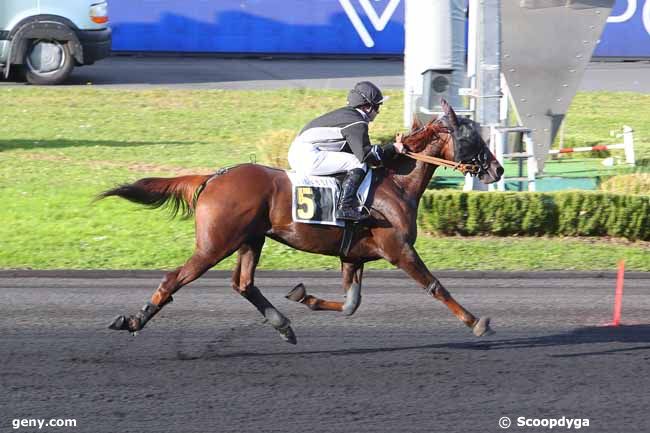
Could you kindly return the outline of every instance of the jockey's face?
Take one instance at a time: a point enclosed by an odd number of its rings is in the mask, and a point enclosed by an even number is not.
[[[366,112],[368,116],[370,121],[374,121],[380,110],[381,105],[373,105],[375,106],[370,106],[368,110],[366,110]]]

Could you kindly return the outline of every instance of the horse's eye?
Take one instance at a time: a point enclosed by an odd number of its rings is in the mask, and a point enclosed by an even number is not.
[[[470,128],[466,126],[461,126],[458,131],[458,135],[461,137],[466,138],[473,139],[474,131]]]

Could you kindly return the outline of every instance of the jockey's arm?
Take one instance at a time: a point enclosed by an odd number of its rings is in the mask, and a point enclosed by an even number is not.
[[[402,134],[396,134],[396,142],[387,144],[381,147],[377,146],[372,146],[378,148],[378,153],[381,157],[381,163],[388,161],[392,159],[399,154],[401,154],[406,151],[401,141],[402,139]]]
[[[364,162],[365,157],[372,148],[368,134],[368,123],[361,121],[350,124],[340,130],[345,139],[351,151],[357,158],[360,162]]]

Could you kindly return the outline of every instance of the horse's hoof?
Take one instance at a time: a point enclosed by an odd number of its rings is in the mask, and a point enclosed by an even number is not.
[[[306,290],[305,286],[301,283],[297,284],[292,290],[285,295],[285,298],[297,302],[301,302],[305,299],[306,295]]]
[[[483,336],[487,336],[495,334],[495,331],[492,330],[489,325],[491,320],[488,316],[484,318],[480,318],[473,327],[472,330],[474,334],[479,337]]]
[[[114,330],[122,330],[129,331],[132,335],[136,335],[141,328],[138,318],[132,316],[128,317],[121,315],[115,318],[108,328]]]
[[[286,326],[288,327],[282,329],[278,329],[278,331],[283,339],[286,342],[294,345],[297,344],[297,339],[295,334],[290,326]]]
[[[118,315],[108,327],[109,329],[116,330],[128,330],[128,322],[126,317],[122,315]]]

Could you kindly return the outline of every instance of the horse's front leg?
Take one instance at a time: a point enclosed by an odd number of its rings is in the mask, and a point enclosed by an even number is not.
[[[427,294],[444,303],[456,317],[472,329],[473,333],[477,336],[489,335],[495,332],[489,326],[490,318],[477,318],[454,299],[448,291],[443,286],[437,278],[431,274],[413,247],[409,245],[404,245],[399,256],[390,261],[403,270],[423,287]]]
[[[353,315],[361,303],[361,287],[363,271],[363,263],[358,263],[342,262],[342,267],[343,287],[346,297],[345,302],[323,300],[308,294],[304,285],[301,283],[292,289],[286,296],[287,299],[304,304],[312,310],[338,311],[348,316]]]

